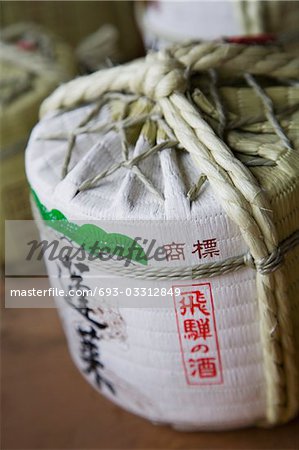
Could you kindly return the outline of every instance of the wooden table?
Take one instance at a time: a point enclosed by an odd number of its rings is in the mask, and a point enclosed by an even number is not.
[[[155,426],[142,419],[124,411],[111,403],[94,391],[79,374],[70,359],[56,311],[52,309],[7,309],[2,311],[2,449],[119,449],[265,449],[299,449],[299,420],[273,430],[255,429],[248,429],[226,432],[181,433],[164,426]]]

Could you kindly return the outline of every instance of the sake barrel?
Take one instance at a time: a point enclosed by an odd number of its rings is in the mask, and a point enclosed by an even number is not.
[[[42,105],[40,122],[34,129],[26,153],[26,167],[35,213],[43,242],[56,242],[61,258],[45,258],[72,357],[81,373],[97,390],[119,405],[156,423],[164,423],[183,430],[236,428],[251,425],[273,425],[290,420],[298,411],[298,223],[299,168],[298,139],[298,60],[278,47],[210,42],[176,45],[126,65],[100,71],[62,85]],[[115,252],[117,246],[123,250],[122,254]]]
[[[268,33],[297,33],[299,14],[299,3],[294,1],[262,1],[241,0],[233,1],[225,0],[214,2],[207,0],[195,1],[162,1],[158,0],[153,2],[147,1],[135,2],[136,16],[145,44],[149,48],[161,48],[172,43],[179,42],[189,39],[215,39],[220,36],[249,35]]]
[[[75,67],[74,59],[71,49],[62,41],[43,28],[26,23],[21,23],[4,28],[1,33],[0,50],[1,77],[0,88],[0,107],[1,141],[0,155],[1,161],[1,228],[5,219],[27,219],[31,217],[28,191],[24,165],[24,152],[29,135],[33,127],[38,120],[38,112],[41,103],[59,83],[65,81],[74,75]]]
[[[135,21],[133,2],[127,1],[68,1],[58,2],[47,1],[38,3],[34,0],[30,0],[22,3],[10,2],[3,2],[2,7],[0,21],[0,26],[3,27],[22,21],[33,22],[41,25],[51,30],[67,42],[74,48],[81,45],[89,36],[97,32],[100,28],[109,26],[114,28],[118,31],[117,42],[117,50],[122,62],[128,61],[139,56],[142,52],[142,46],[141,39],[138,28]],[[115,43],[115,32],[113,32],[112,41],[113,46]],[[102,53],[104,49],[99,48],[99,53]],[[100,40],[102,41],[103,33],[101,33]]]

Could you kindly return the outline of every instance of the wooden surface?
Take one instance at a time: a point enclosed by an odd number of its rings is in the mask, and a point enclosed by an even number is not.
[[[63,334],[55,310],[51,309],[2,309],[2,383],[2,450],[16,449],[157,449],[299,449],[299,420],[272,430],[248,429],[226,432],[182,433],[177,432],[167,427],[155,426],[142,419],[122,410],[105,399],[91,388],[77,371],[70,359]]]

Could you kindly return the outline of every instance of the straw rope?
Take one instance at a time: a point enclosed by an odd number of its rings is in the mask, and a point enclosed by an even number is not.
[[[68,108],[99,100],[101,96],[116,92],[144,96],[156,104],[156,109],[180,146],[190,153],[196,165],[209,182],[226,213],[238,225],[247,244],[257,270],[256,277],[266,380],[267,384],[267,424],[287,421],[298,410],[298,392],[292,321],[287,295],[286,278],[281,265],[273,272],[267,269],[280,260],[277,231],[271,211],[271,204],[256,178],[244,163],[237,158],[222,138],[229,119],[221,105],[217,83],[217,77],[233,80],[244,77],[264,106],[266,117],[282,148],[279,160],[285,171],[299,170],[287,164],[287,155],[293,151],[291,141],[286,134],[285,122],[277,117],[267,93],[258,82],[256,77],[270,77],[284,84],[299,78],[299,59],[274,46],[250,46],[216,43],[204,43],[195,45],[176,46],[166,51],[153,54],[122,67],[117,67],[80,78],[60,87],[42,104],[41,116],[49,111]],[[212,83],[212,95],[215,101],[219,136],[214,130],[203,111],[190,98],[190,76],[208,72]],[[91,189],[106,173],[89,180],[81,188]]]
[[[194,46],[179,47],[167,52],[160,52],[156,54],[149,54],[146,59],[140,59],[126,65],[100,71],[93,74],[76,79],[58,88],[43,104],[41,108],[41,117],[49,110],[54,110],[71,107],[96,100],[106,92],[121,91],[143,95],[156,100],[170,95],[174,92],[184,92],[186,88],[186,79],[184,75],[184,70],[200,72],[210,69],[219,69],[223,75],[241,75],[245,72],[256,75],[269,75],[280,78],[297,78],[299,69],[299,58],[282,52],[277,48],[251,47],[239,45],[206,43]]]

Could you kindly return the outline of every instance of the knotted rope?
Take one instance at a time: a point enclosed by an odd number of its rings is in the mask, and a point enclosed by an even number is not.
[[[240,161],[207,121],[203,113],[189,98],[190,77],[209,72],[216,87],[215,70],[220,78],[228,79],[234,82],[240,78],[245,79],[262,101],[269,121],[277,136],[283,143],[286,153],[294,151],[291,143],[279,121],[265,92],[257,83],[255,77],[269,77],[283,84],[293,83],[299,76],[299,59],[274,46],[267,47],[211,43],[171,47],[169,50],[150,55],[127,65],[97,72],[89,76],[80,78],[60,87],[43,104],[41,110],[42,117],[49,111],[73,107],[98,100],[108,93],[120,92],[124,94],[145,96],[154,102],[179,145],[190,153],[196,165],[207,179],[228,216],[238,225],[247,244],[257,270],[257,290],[267,386],[267,423],[271,424],[287,420],[294,415],[298,407],[298,391],[290,313],[286,293],[286,281],[281,267],[272,273],[268,268],[280,261],[277,232],[272,215],[269,200],[250,170]],[[218,117],[223,133],[225,126],[225,116],[222,109],[218,107]],[[289,170],[296,170],[298,176],[298,167]]]

